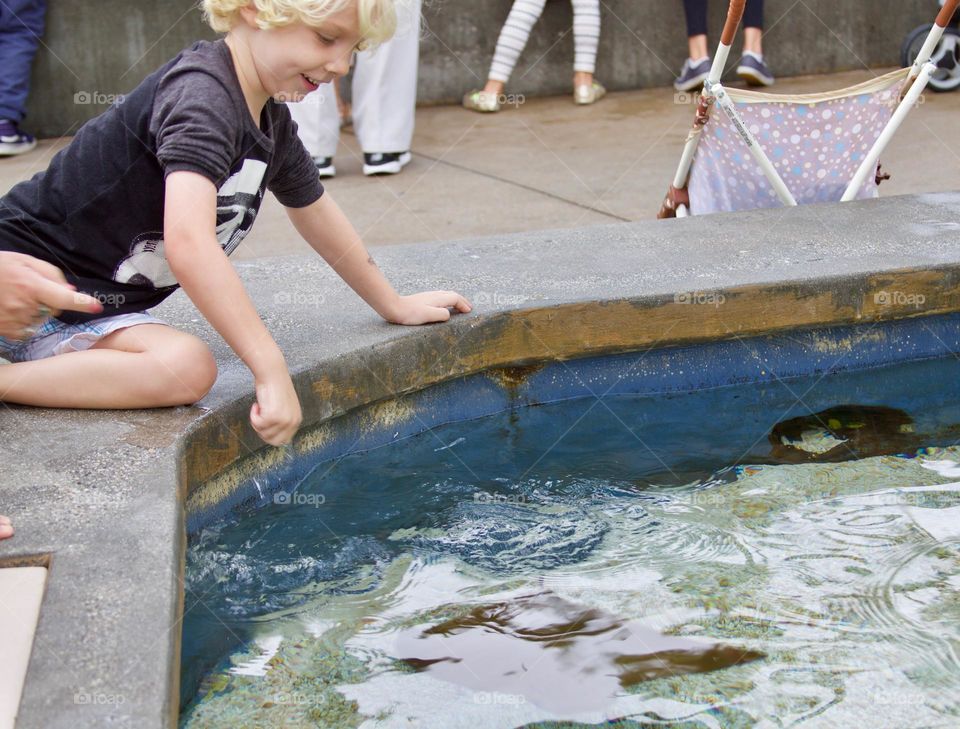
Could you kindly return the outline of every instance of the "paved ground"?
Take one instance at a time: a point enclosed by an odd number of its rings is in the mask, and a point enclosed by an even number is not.
[[[419,109],[413,161],[400,176],[364,178],[355,137],[345,133],[336,162],[339,174],[327,186],[370,245],[445,240],[549,228],[571,228],[609,222],[642,220],[654,217],[677,163],[694,112],[689,104],[677,103],[672,89],[660,88],[612,94],[594,107],[575,107],[568,98],[533,99],[495,115],[478,115],[453,106]],[[924,105],[911,114],[882,160],[894,177],[882,187],[884,196],[960,189],[960,136],[955,133],[960,107],[960,93],[938,94],[927,92]],[[234,256],[241,259],[308,251],[306,244],[299,240],[276,201],[268,199],[253,231]],[[0,163],[0,191],[42,169],[65,142],[49,140],[28,155]],[[776,91],[802,93],[841,88],[880,74],[885,69],[781,80]]]

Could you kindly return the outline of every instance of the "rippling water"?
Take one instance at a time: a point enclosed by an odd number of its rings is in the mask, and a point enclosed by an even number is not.
[[[747,386],[664,397],[573,401],[441,428],[393,446],[323,465],[298,490],[300,503],[256,505],[193,536],[189,545],[184,640],[184,726],[467,727],[491,728],[592,726],[622,718],[618,726],[751,727],[811,726],[960,727],[960,450],[955,444],[960,416],[960,364],[950,359],[773,386]],[[675,636],[715,641],[766,654],[761,660],[705,673],[664,677],[612,691],[601,706],[561,711],[517,679],[490,692],[412,670],[400,660],[396,641],[413,627],[456,621],[479,606],[519,600],[538,593]],[[811,419],[802,441],[770,440],[776,425],[793,418]],[[889,420],[838,407],[853,404],[898,410]],[[897,452],[862,458],[880,442]]]

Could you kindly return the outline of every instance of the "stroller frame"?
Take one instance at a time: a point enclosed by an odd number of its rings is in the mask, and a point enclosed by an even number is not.
[[[746,0],[730,0],[727,16],[718,48],[698,102],[693,127],[688,135],[677,171],[658,214],[657,218],[686,217],[690,214],[690,202],[687,188],[690,172],[703,129],[709,120],[711,109],[715,104],[724,111],[781,202],[786,206],[797,206],[796,200],[754,135],[744,123],[733,101],[719,80],[728,60],[734,37],[742,19]],[[854,199],[871,173],[875,174],[878,182],[883,179],[879,167],[879,158],[911,109],[925,89],[936,68],[930,59],[958,7],[960,0],[946,0],[900,91],[900,101],[892,116],[851,179],[841,199],[844,202]]]

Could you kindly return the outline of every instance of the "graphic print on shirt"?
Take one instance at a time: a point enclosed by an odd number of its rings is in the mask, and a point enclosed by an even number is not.
[[[218,241],[226,254],[232,253],[250,230],[258,212],[264,194],[263,181],[268,165],[261,160],[245,159],[240,170],[229,177],[217,192],[217,218],[216,233]],[[162,232],[147,232],[137,236],[131,244],[130,254],[119,263],[113,277],[116,282],[152,287],[158,289],[176,285],[177,281],[169,266],[165,254]]]

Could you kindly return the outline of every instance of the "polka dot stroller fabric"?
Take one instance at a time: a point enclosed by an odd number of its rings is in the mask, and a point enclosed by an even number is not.
[[[827,94],[797,95],[774,95],[735,89],[727,91],[745,125],[752,133],[799,204],[839,201],[857,169],[889,121],[899,101],[899,91],[909,70],[904,68],[863,84]],[[780,200],[726,113],[714,104],[709,121],[703,130],[691,170],[688,187],[691,213],[695,215],[783,206]],[[874,177],[871,173],[857,195],[858,199],[876,197],[878,193]]]

